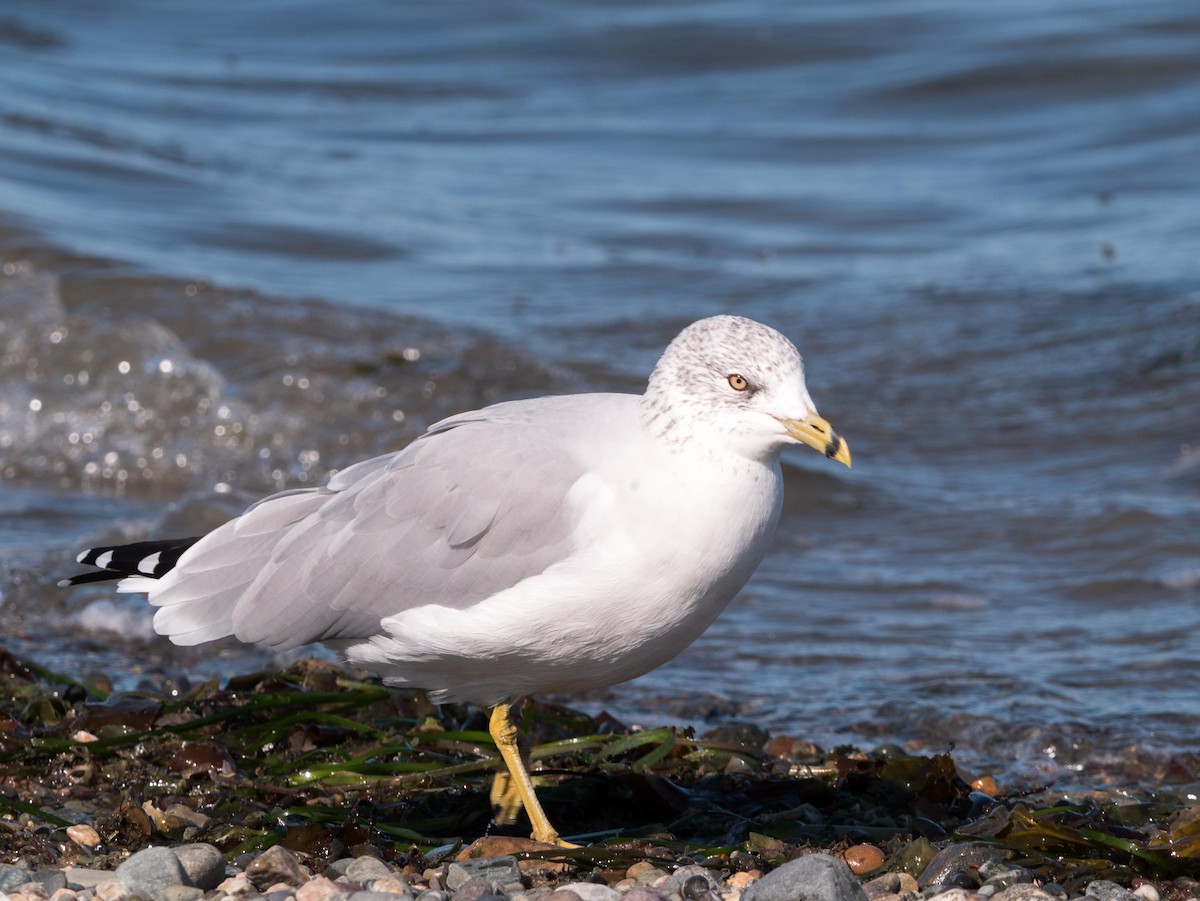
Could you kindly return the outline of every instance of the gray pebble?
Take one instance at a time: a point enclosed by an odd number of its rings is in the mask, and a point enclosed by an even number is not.
[[[582,901],[579,895],[567,888],[559,888],[544,896],[545,901]]]
[[[998,859],[983,862],[978,869],[978,877],[986,885],[996,886],[997,890],[1003,889],[1018,884],[1035,882],[1035,876],[1030,870]]]
[[[961,874],[971,874],[971,871],[990,861],[999,859],[1000,853],[992,846],[974,843],[956,843],[938,851],[918,877],[918,883],[922,888],[947,884],[955,876]]]
[[[393,871],[384,861],[368,855],[352,859],[343,872],[346,877],[364,885],[374,879],[392,875]]]
[[[274,891],[270,891],[261,896],[264,901],[287,901],[295,896],[293,891],[281,889]]]
[[[32,876],[32,881],[40,883],[46,891],[48,895],[53,895],[54,892],[66,887],[67,883],[67,879],[64,871],[57,869],[37,869]]]
[[[198,901],[203,898],[205,894],[204,890],[193,886],[173,885],[167,887],[164,891],[162,897],[164,901]]]
[[[165,901],[164,891],[170,886],[191,885],[191,881],[177,856],[171,849],[164,847],[150,847],[136,853],[119,865],[114,874],[117,880],[147,901]]]
[[[346,897],[346,901],[405,901],[405,899],[411,899],[412,895],[386,892],[364,891],[351,893]]]
[[[962,888],[955,888],[944,889],[938,888],[932,888],[928,890],[927,897],[931,899],[935,898],[939,901],[971,901],[972,897],[972,893]]]
[[[867,901],[867,897],[860,883],[846,864],[830,855],[814,854],[795,859],[766,874],[762,879],[750,884],[742,894],[742,901],[833,901]]]
[[[178,846],[172,849],[188,877],[190,884],[206,891],[214,890],[226,877],[226,865],[225,860],[219,849],[208,843],[192,843]]]
[[[562,888],[575,894],[583,901],[619,901],[622,897],[620,893],[606,885],[595,883],[572,883],[562,887]]]
[[[486,878],[482,876],[473,876],[460,886],[453,895],[454,901],[482,901],[482,899],[490,898],[496,894],[493,884]]]
[[[623,901],[667,901],[658,891],[645,886],[637,886],[622,896]]]
[[[1142,901],[1132,891],[1108,880],[1096,880],[1088,885],[1085,891],[1085,896],[1100,899],[1100,901]]]
[[[429,889],[424,891],[417,895],[416,901],[449,901],[450,896],[448,892],[440,890]]]
[[[24,885],[34,880],[33,872],[23,867],[8,865],[0,865],[0,892],[8,892],[19,886]]]
[[[1043,889],[1028,883],[1019,883],[1002,890],[992,897],[992,901],[1053,901],[1054,897]]]
[[[505,856],[471,859],[449,863],[445,884],[452,891],[456,891],[474,877],[482,877],[492,886],[500,886],[508,883],[520,881],[521,876],[516,857]]]
[[[111,880],[113,876],[111,871],[77,867],[69,867],[64,870],[68,887],[75,886],[90,889],[105,881]]]
[[[678,868],[664,881],[656,886],[656,890],[667,898],[686,898],[690,901],[707,901],[702,895],[698,897],[695,893],[702,892],[698,882],[692,884],[692,895],[683,895],[684,888],[692,880],[698,877],[705,882],[710,893],[720,893],[723,889],[706,868],[698,865],[689,865]]]

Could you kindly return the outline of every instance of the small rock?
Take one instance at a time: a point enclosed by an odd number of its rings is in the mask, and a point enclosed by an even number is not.
[[[341,889],[332,881],[322,876],[317,876],[302,885],[296,890],[296,901],[328,901],[341,895]]]
[[[59,890],[67,887],[67,879],[64,871],[59,869],[50,869],[39,869],[33,873],[33,881],[40,884],[45,891],[48,897]]]
[[[12,865],[0,865],[0,892],[8,892],[14,890],[19,886],[26,884],[34,879],[32,872],[26,868]]]
[[[838,857],[844,861],[854,874],[862,874],[875,870],[883,864],[885,857],[883,851],[873,844],[864,843],[851,846],[838,853]]]
[[[916,879],[908,873],[902,872],[890,872],[872,879],[863,885],[864,890],[868,898],[873,900],[886,895],[897,895],[905,893],[916,893],[918,888]]]
[[[260,853],[245,869],[245,874],[260,892],[266,887],[280,883],[284,883],[290,886],[298,886],[307,881],[308,877],[295,854],[281,845],[275,845]]]
[[[359,892],[353,892],[346,896],[346,901],[397,901],[398,896],[393,893],[374,891],[363,891]]]
[[[391,876],[394,871],[386,863],[378,858],[367,855],[353,859],[343,872],[345,877],[361,884],[365,885],[373,880]]]
[[[662,885],[669,878],[669,874],[662,870],[651,866],[635,879],[639,885],[654,888]]]
[[[111,871],[99,870],[77,867],[67,867],[64,871],[68,887],[74,886],[87,889],[93,888],[103,882],[111,880],[113,875]]]
[[[1133,894],[1146,901],[1160,901],[1161,896],[1155,886],[1149,883],[1145,883],[1132,890]]]
[[[867,901],[866,895],[857,879],[845,864],[831,855],[815,854],[789,861],[750,885],[742,894],[742,901],[850,901]]]
[[[248,876],[244,872],[225,879],[216,888],[230,898],[239,899],[259,894],[257,890]]]
[[[698,865],[691,865],[678,868],[670,875],[668,879],[655,886],[658,892],[668,899],[678,897],[683,898],[687,901],[709,901],[708,895],[720,892],[723,888],[713,877],[707,869]],[[708,893],[704,894],[701,890],[701,884],[690,881],[698,876],[708,888]],[[684,887],[691,883],[691,895],[684,894]]]
[[[191,886],[176,885],[170,886],[163,892],[163,901],[198,901],[205,896],[205,891],[197,887]]]
[[[991,901],[1054,901],[1055,896],[1039,887],[1026,883],[1018,883],[1007,888],[992,896]]]
[[[623,896],[608,886],[594,883],[572,883],[562,887],[576,895],[583,901],[619,901]]]
[[[206,891],[214,890],[225,878],[226,868],[225,860],[219,849],[208,843],[191,843],[175,847],[173,851],[188,876],[191,884]]]
[[[973,875],[979,866],[989,861],[999,859],[1002,853],[992,846],[974,843],[958,843],[947,846],[936,853],[918,877],[918,883],[922,887],[951,884],[952,877],[964,873]]]
[[[626,869],[626,876],[635,880],[639,879],[646,872],[650,871],[663,872],[656,868],[654,864],[649,861],[644,860],[636,862]]]
[[[1033,883],[1035,879],[1033,872],[1022,867],[1000,860],[993,860],[985,862],[978,867],[978,877],[984,884],[995,886],[1000,890],[1021,883]]]
[[[727,886],[735,891],[742,892],[751,883],[758,880],[762,877],[762,872],[758,870],[750,870],[733,873],[727,880]]]
[[[995,798],[1000,794],[1000,789],[995,779],[990,776],[985,776],[975,779],[971,784],[971,788]]]
[[[418,894],[416,901],[449,901],[450,896],[448,892],[438,889],[429,889]],[[298,898],[297,901],[305,901]]]
[[[622,901],[665,901],[664,896],[660,894],[656,891],[643,886],[637,886],[622,896]]]
[[[82,847],[89,849],[93,849],[97,847],[101,844],[101,838],[97,832],[92,826],[85,824],[76,824],[66,828],[66,833],[71,840]]]
[[[103,901],[129,901],[133,896],[133,892],[124,883],[117,880],[108,880],[97,885],[95,889],[95,897]]]
[[[49,901],[73,901],[78,897],[75,891],[69,888],[60,888],[51,895]]]
[[[962,888],[951,888],[937,893],[931,896],[939,901],[972,901],[973,898],[972,893]]]
[[[573,891],[568,888],[560,888],[544,896],[547,901],[582,901],[581,897]]]
[[[1132,891],[1108,880],[1096,880],[1089,884],[1085,890],[1085,896],[1100,899],[1100,901],[1136,901],[1136,896]]]
[[[387,893],[396,895],[405,894],[411,894],[409,886],[402,876],[397,874],[376,878],[370,881],[369,887],[371,891],[378,893]]]
[[[171,885],[191,885],[191,881],[177,856],[171,849],[164,847],[150,847],[136,853],[119,865],[114,874],[118,880],[126,885],[132,893],[140,896],[147,901],[164,901],[164,891]]]
[[[15,891],[6,895],[10,899],[20,898],[26,901],[48,901],[49,893],[39,882],[30,882],[17,887]]]
[[[502,857],[480,858],[454,862],[448,865],[445,885],[452,891],[457,892],[459,888],[475,877],[482,877],[491,887],[521,880],[521,874],[516,858],[511,856],[500,856]]]
[[[495,894],[493,884],[486,878],[482,876],[473,876],[458,887],[453,896],[454,901],[481,901],[481,899],[489,898]]]

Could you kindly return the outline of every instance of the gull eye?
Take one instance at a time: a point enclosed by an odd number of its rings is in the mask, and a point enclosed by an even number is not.
[[[742,392],[746,391],[749,387],[749,382],[744,376],[739,373],[733,373],[728,376],[728,383],[735,391]]]

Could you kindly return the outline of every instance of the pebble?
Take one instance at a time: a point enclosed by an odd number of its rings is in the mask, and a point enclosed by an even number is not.
[[[832,901],[869,901],[863,887],[846,864],[829,854],[814,854],[795,859],[766,874],[743,892],[741,901]]]
[[[119,865],[114,874],[117,880],[128,888],[130,892],[148,901],[166,901],[165,892],[169,886],[190,885],[191,881],[175,853],[168,847],[150,847],[136,853]]]
[[[873,845],[852,846],[838,855],[814,854],[799,857],[765,874],[758,870],[731,872],[690,864],[669,872],[646,860],[622,869],[591,872],[556,863],[556,871],[530,870],[515,856],[526,849],[503,841],[482,843],[475,851],[510,850],[514,853],[460,859],[420,874],[368,855],[334,861],[322,875],[313,875],[300,856],[281,846],[238,857],[245,869],[229,868],[217,847],[203,843],[145,849],[128,858],[115,872],[80,867],[33,869],[23,862],[0,864],[0,901],[227,901],[1068,901],[1162,901],[1166,897],[1197,901],[1193,884],[1169,886],[1168,896],[1148,881],[1132,889],[1098,879],[1070,895],[1056,884],[1036,885],[1033,873],[996,855],[995,849],[973,842],[944,847],[923,867],[919,878],[899,869],[862,882],[848,863],[856,848],[880,851]]]

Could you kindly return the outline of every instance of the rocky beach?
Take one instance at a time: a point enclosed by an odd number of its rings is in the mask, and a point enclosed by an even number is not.
[[[726,724],[700,736],[684,728],[641,729],[553,704],[526,703],[523,718],[547,811],[579,847],[562,848],[503,833],[488,820],[487,786],[498,761],[480,711],[462,705],[432,706],[420,693],[390,689],[329,663],[305,660],[282,672],[245,674],[224,683],[117,693],[60,676],[5,652],[0,658],[0,890],[16,901],[187,901],[268,898],[272,901],[475,901],[495,899],[559,901],[880,901],[1038,901],[1088,897],[1106,901],[1185,901],[1200,892],[1200,822],[1194,800],[1195,760],[1175,759],[1156,772],[1114,774],[1114,783],[1089,791],[1057,792],[1049,786],[1004,789],[990,775],[961,773],[951,754],[913,755],[898,747],[821,749],[799,737],[768,734],[750,724]]]

